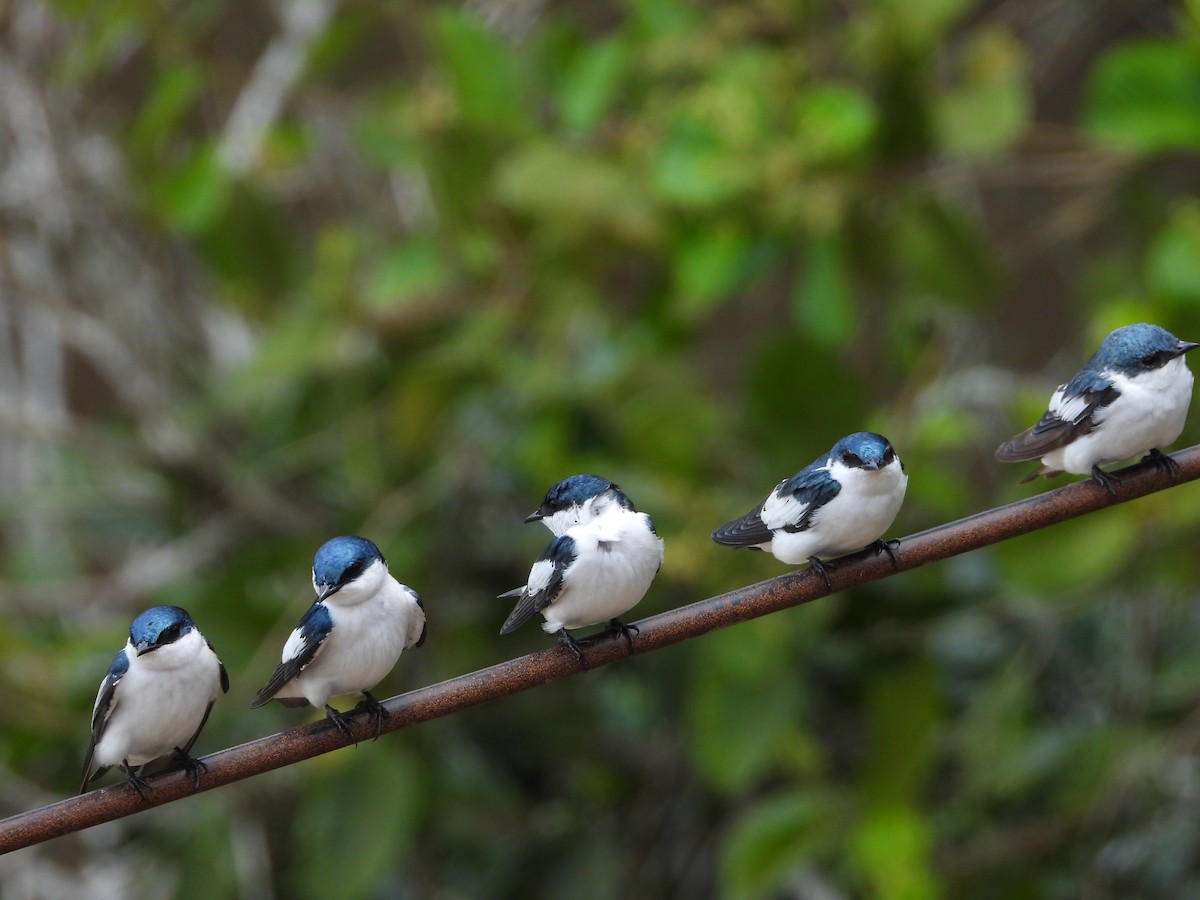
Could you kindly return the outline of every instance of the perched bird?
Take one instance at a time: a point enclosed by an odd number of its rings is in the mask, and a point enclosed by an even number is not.
[[[1147,459],[1176,476],[1178,465],[1158,449],[1175,441],[1184,427],[1194,379],[1182,356],[1200,344],[1180,340],[1161,327],[1143,322],[1116,329],[1105,338],[1100,347],[1070,382],[1057,387],[1040,422],[1001,445],[994,454],[1002,463],[1040,459],[1042,465],[1021,481],[1026,483],[1040,475],[1090,474],[1093,480],[1114,495],[1119,478],[1102,470],[1100,466],[1148,453]]]
[[[533,565],[526,586],[499,595],[503,598],[518,597],[518,602],[500,630],[507,635],[540,612],[545,619],[543,627],[547,633],[556,634],[586,668],[583,651],[569,630],[607,622],[609,633],[622,633],[632,649],[636,628],[623,624],[619,618],[642,599],[664,560],[663,545],[648,514],[639,513],[626,495],[613,482],[595,475],[575,475],[560,482],[548,492],[542,505],[524,521],[541,521],[557,535]]]
[[[830,450],[789,479],[782,481],[756,509],[712,532],[712,539],[719,544],[768,551],[783,563],[796,564],[806,561],[824,578],[828,589],[832,589],[826,559],[841,556],[874,544],[878,551],[886,551],[895,563],[892,543],[879,540],[895,519],[904,498],[908,479],[902,463],[888,440],[876,433],[857,432],[840,439]]]
[[[89,784],[115,764],[123,769],[127,781],[144,801],[150,785],[139,776],[142,766],[169,753],[191,774],[196,790],[205,764],[189,755],[220,692],[228,692],[228,674],[210,644],[184,609],[174,606],[159,606],[148,609],[133,620],[126,645],[115,657],[101,685],[93,709],[91,735],[83,767],[80,794]]]
[[[312,579],[317,598],[285,642],[281,662],[250,706],[257,709],[274,698],[286,706],[299,707],[309,704],[324,711],[342,733],[349,737],[349,719],[327,703],[332,696],[362,692],[364,698],[356,709],[363,709],[374,719],[377,738],[388,712],[369,691],[391,671],[403,650],[424,644],[427,623],[420,596],[389,574],[386,561],[374,543],[358,536],[334,537],[319,548],[313,562]]]

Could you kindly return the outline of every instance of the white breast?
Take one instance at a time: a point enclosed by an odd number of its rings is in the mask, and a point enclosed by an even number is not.
[[[569,529],[567,533],[576,543],[577,557],[566,572],[562,590],[557,599],[542,611],[545,621],[543,628],[552,633],[564,628],[574,629],[607,622],[624,614],[640,601],[648,589],[664,558],[663,541],[651,531],[648,516],[615,507],[592,522]]]
[[[364,600],[356,596],[354,603],[346,607],[335,602],[339,595],[335,594],[326,601],[334,627],[313,660],[301,673],[278,692],[277,697],[303,697],[316,708],[323,708],[333,696],[357,693],[374,688],[394,667],[403,650],[419,639],[424,621],[424,612],[409,589],[388,576],[372,598]]]
[[[1158,369],[1132,377],[1116,373],[1107,373],[1120,395],[1113,403],[1097,412],[1096,419],[1099,424],[1090,432],[1064,447],[1042,456],[1042,462],[1051,469],[1077,474],[1089,474],[1092,468],[1142,455],[1151,449],[1165,447],[1173,443],[1183,430],[1191,400],[1193,377],[1183,357],[1178,357]]]
[[[782,562],[793,565],[805,562],[811,557],[833,558],[860,550],[882,537],[893,522],[902,504],[906,492],[907,478],[897,459],[878,471],[845,466],[836,460],[829,471],[842,484],[839,493],[815,513],[809,529],[794,533],[777,531],[767,549]]]
[[[131,766],[137,766],[171,753],[176,747],[183,748],[199,728],[209,706],[221,694],[219,660],[195,628],[173,643],[138,657],[132,645],[127,643],[125,652],[130,661],[128,670],[116,686],[111,714],[95,750],[94,759],[98,766],[113,766],[127,760]]]

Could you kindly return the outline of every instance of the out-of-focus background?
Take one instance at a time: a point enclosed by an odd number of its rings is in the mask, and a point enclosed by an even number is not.
[[[429,642],[402,658],[382,697],[548,645],[536,625],[501,639],[508,604],[494,595],[521,582],[549,533],[520,521],[565,474],[593,471],[617,480],[666,538],[666,565],[637,613],[646,615],[785,572],[771,557],[717,548],[707,536],[851,430],[876,429],[892,439],[911,472],[908,500],[891,534],[901,535],[1048,488],[991,459],[996,444],[1029,423],[1113,326],[1146,319],[1200,340],[1200,4],[1128,0],[809,0],[397,3],[239,0],[10,0],[0,12],[0,811],[6,816],[74,793],[96,687],[136,612],[159,602],[186,606],[218,649],[234,682],[195,749],[202,754],[309,720],[316,712],[247,708],[308,602],[311,553],[334,533],[367,534],[427,601]],[[0,859],[4,898],[778,897],[811,899],[1200,897],[1199,487],[1188,486]],[[1200,439],[1197,415],[1179,445]]]

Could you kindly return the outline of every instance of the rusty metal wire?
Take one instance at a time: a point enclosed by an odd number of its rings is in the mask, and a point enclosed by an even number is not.
[[[895,569],[887,555],[868,551],[846,559],[830,572],[833,593],[1031,532],[1200,477],[1200,448],[1199,444],[1173,455],[1179,467],[1177,482],[1156,466],[1134,466],[1122,471],[1115,498],[1087,479],[921,532],[903,539],[896,553]],[[579,673],[580,667],[571,652],[556,646],[397,696],[383,702],[391,716],[383,722],[383,732],[398,730]],[[820,575],[807,568],[641,620],[634,652],[639,655],[747,620],[822,598],[830,593]],[[178,768],[149,778],[152,788],[145,802],[124,782],[0,820],[0,853],[5,853],[173,801],[194,793],[190,776]],[[363,717],[355,718],[349,740],[325,719],[208,755],[199,790],[209,790],[319,755],[374,736],[374,725]],[[618,635],[587,646],[588,668],[596,669],[631,655],[625,641]]]

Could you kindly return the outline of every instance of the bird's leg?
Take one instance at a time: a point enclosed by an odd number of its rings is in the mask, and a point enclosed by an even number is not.
[[[192,756],[185,751],[175,746],[173,755],[175,759],[185,770],[192,778],[194,789],[198,791],[200,787],[200,776],[201,772],[207,773],[208,769],[207,765],[200,760]]]
[[[889,556],[893,570],[898,570],[898,563],[895,551],[900,545],[900,539],[893,539],[887,540],[879,539],[869,546],[873,547],[876,553],[885,552]]]
[[[1116,499],[1117,496],[1116,487],[1120,482],[1120,478],[1113,474],[1101,470],[1098,465],[1094,465],[1091,470],[1091,477],[1093,481],[1104,488],[1112,498]]]
[[[325,708],[327,716],[334,724],[344,737],[350,739],[350,725],[348,719],[341,713],[326,703]]]
[[[1179,479],[1179,464],[1169,455],[1163,453],[1157,448],[1151,448],[1146,457],[1143,458],[1142,462],[1151,464],[1163,471],[1169,476],[1174,483],[1178,483]]]
[[[627,625],[616,618],[610,620],[607,632],[613,634],[619,633],[626,639],[631,655],[634,651],[634,636],[640,634],[640,629],[635,625]]]
[[[568,631],[565,627],[559,630],[559,637],[560,643],[567,647],[575,656],[579,662],[582,669],[587,670],[588,666],[582,649],[580,645]]]
[[[390,713],[369,691],[365,690],[362,693],[365,699],[359,703],[357,708],[362,709],[375,721],[375,741],[380,737],[383,720],[390,717]]]
[[[833,588],[829,573],[835,566],[831,563],[822,561],[817,556],[809,556],[808,561],[812,569],[818,573],[823,579],[828,591],[832,592]]]
[[[144,779],[134,772],[134,767],[130,767],[127,759],[122,761],[121,765],[125,773],[127,782],[136,792],[144,802],[149,802],[145,792],[153,787]]]

